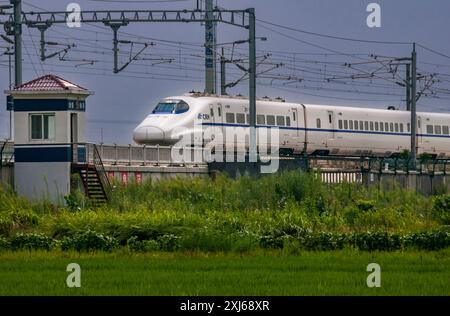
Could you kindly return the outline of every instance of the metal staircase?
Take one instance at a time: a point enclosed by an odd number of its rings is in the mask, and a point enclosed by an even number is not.
[[[94,205],[102,205],[107,202],[112,189],[107,174],[106,174],[102,160],[96,145],[94,144],[86,144],[86,163],[73,163],[73,170],[78,172],[81,178],[86,196],[89,198]],[[90,160],[90,154],[92,154],[92,160]]]

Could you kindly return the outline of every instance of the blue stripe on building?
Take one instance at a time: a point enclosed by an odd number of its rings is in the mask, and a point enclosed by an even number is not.
[[[13,107],[15,111],[20,112],[43,111],[66,111],[70,110],[77,111],[85,111],[85,101],[80,101],[64,99],[14,99],[13,101],[9,100],[8,109]]]
[[[15,162],[72,162],[72,150],[70,146],[66,147],[33,147],[31,148],[15,147]]]

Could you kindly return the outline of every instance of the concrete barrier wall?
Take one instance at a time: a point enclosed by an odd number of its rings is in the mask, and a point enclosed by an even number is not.
[[[0,167],[0,185],[13,187],[14,185],[14,168],[13,164],[8,164]]]

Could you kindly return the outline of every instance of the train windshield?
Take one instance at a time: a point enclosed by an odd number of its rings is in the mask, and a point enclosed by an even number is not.
[[[166,101],[160,102],[152,112],[154,114],[180,114],[188,111],[189,107],[187,103],[181,100],[175,100],[171,101]]]

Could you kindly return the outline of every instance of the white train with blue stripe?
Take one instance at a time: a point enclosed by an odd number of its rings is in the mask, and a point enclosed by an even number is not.
[[[257,100],[257,128],[278,127],[280,151],[325,155],[368,155],[388,157],[410,149],[410,112],[404,111],[296,103],[292,103],[264,98]],[[177,143],[183,135],[194,132],[194,121],[201,118],[203,127],[212,126],[225,135],[228,128],[243,127],[248,133],[249,121],[249,100],[239,97],[215,96],[191,93],[181,96],[170,97],[161,101],[156,107],[134,131],[133,136],[135,142],[139,144],[149,144],[172,145]],[[450,158],[450,114],[417,112],[417,138],[418,154],[427,153],[440,158]],[[248,147],[248,140],[244,143],[233,143],[238,148]],[[185,128],[181,135],[179,131],[181,127]]]

